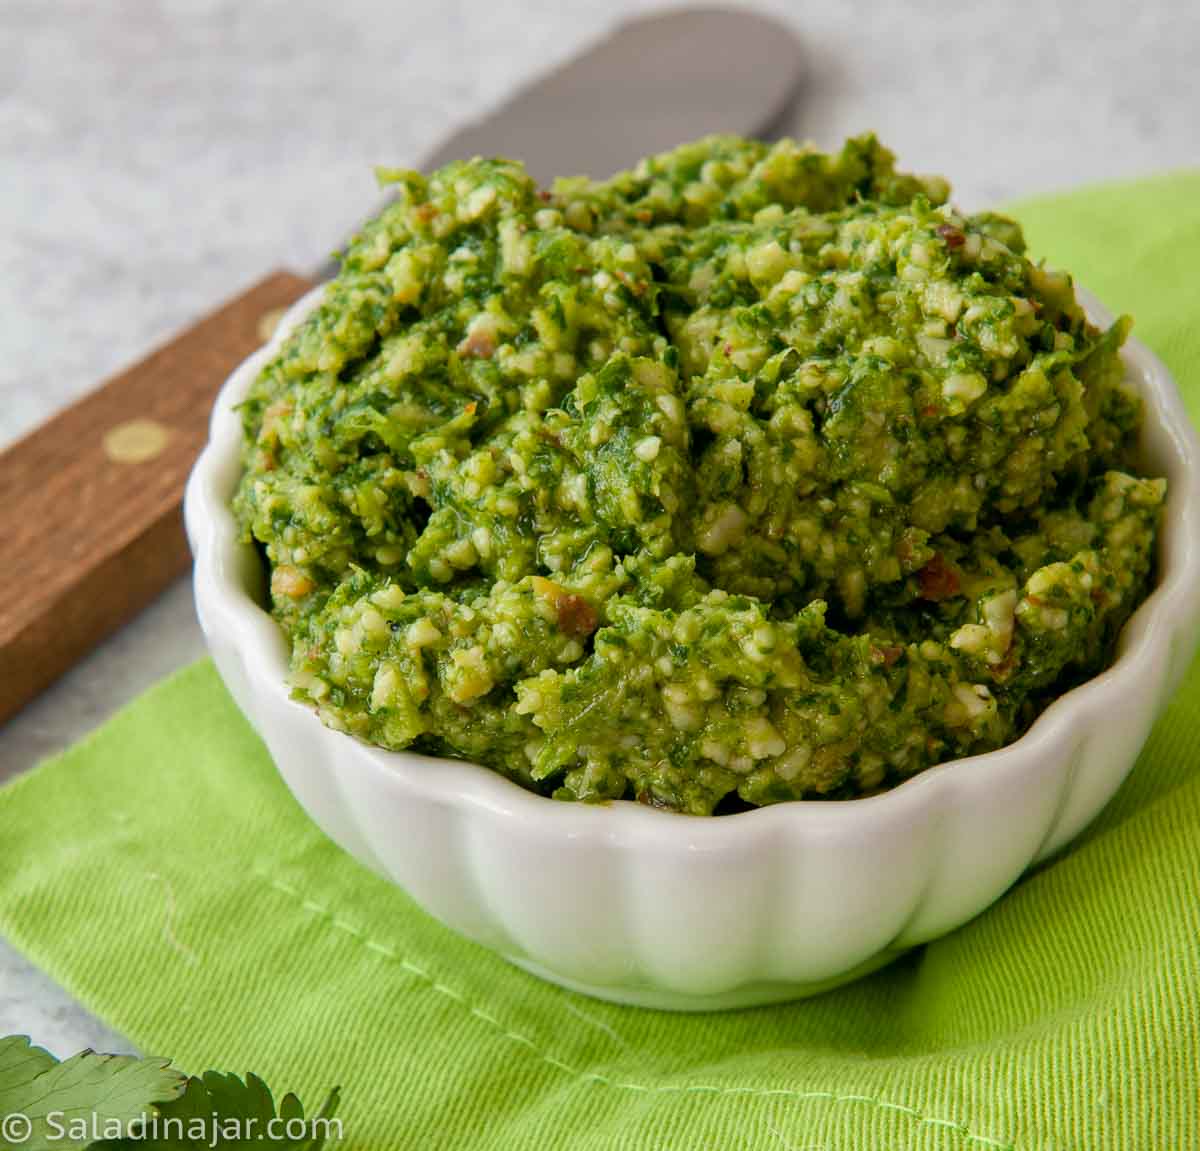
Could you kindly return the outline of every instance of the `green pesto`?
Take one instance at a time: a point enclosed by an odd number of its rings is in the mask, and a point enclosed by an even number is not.
[[[234,503],[247,538],[259,541],[270,565],[273,612],[291,639],[293,689],[328,725],[384,747],[469,758],[549,796],[592,800],[626,798],[699,815],[791,799],[869,795],[947,759],[996,748],[1018,737],[1053,698],[1108,664],[1119,627],[1148,591],[1164,481],[1138,475],[1133,455],[1141,403],[1123,382],[1119,352],[1129,321],[1098,332],[1076,304],[1070,278],[1027,259],[1018,225],[994,214],[964,216],[948,205],[945,182],[895,173],[892,156],[868,135],[830,156],[796,144],[711,137],[650,159],[608,181],[564,180],[541,192],[515,162],[475,159],[434,173],[384,172],[396,199],[353,240],[338,277],[255,382],[244,406],[244,474]]]

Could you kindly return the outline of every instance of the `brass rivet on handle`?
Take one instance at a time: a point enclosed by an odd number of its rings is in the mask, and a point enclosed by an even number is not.
[[[134,419],[114,426],[105,433],[103,440],[103,448],[107,457],[115,463],[130,464],[146,462],[159,456],[165,448],[170,437],[170,430],[159,422],[148,419]]]

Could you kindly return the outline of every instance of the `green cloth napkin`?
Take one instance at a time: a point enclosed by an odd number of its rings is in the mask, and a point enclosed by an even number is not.
[[[680,1016],[605,1005],[546,985],[452,935],[324,840],[292,800],[206,662],[153,689],[93,737],[0,792],[0,930],[29,957],[143,1049],[173,1057],[184,1069],[250,1069],[312,1101],[340,1082],[347,1146],[380,1148],[845,1151],[1085,1151],[1193,1148],[1200,1133],[1200,668],[1196,664],[1120,795],[1071,853],[1040,869],[980,919],[864,981],[807,1002],[724,1015]],[[1200,172],[1083,191],[1018,207],[1035,251],[1072,270],[1115,309],[1135,314],[1138,334],[1161,353],[1200,412]]]

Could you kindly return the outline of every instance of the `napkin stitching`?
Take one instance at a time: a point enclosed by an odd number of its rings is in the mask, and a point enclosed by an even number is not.
[[[906,1114],[918,1124],[949,1130],[966,1140],[997,1151],[1017,1151],[1015,1144],[972,1132],[965,1123],[922,1114],[917,1108],[865,1095],[833,1092],[694,1084],[667,1084],[649,1085],[615,1079],[594,1071],[586,1071],[565,1062],[552,1055],[527,1036],[512,1030],[493,1015],[472,1003],[458,990],[444,983],[429,971],[400,954],[395,948],[372,939],[354,925],[339,917],[333,909],[309,898],[296,888],[278,878],[261,876],[271,887],[299,904],[302,909],[327,922],[330,927],[351,937],[366,949],[394,962],[439,994],[448,998],[505,1038],[526,1048],[548,1065],[583,1082],[597,1082],[617,1089],[650,1094],[678,1093],[723,1096],[745,1095],[758,1098],[779,1097],[802,1101],[824,1100],[841,1104],[866,1103],[879,1109]]]

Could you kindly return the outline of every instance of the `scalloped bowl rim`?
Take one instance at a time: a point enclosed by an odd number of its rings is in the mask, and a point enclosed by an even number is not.
[[[1193,621],[1200,612],[1200,444],[1167,367],[1138,340],[1128,339],[1121,355],[1133,364],[1146,402],[1146,422],[1157,421],[1167,445],[1169,488],[1160,535],[1158,584],[1121,631],[1115,660],[1107,669],[1055,699],[1019,739],[999,749],[938,764],[879,794],[846,800],[796,799],[719,817],[690,817],[625,800],[596,804],[555,800],[524,789],[491,769],[465,761],[383,749],[346,735],[386,786],[405,786],[434,801],[484,809],[517,822],[537,821],[540,831],[570,838],[600,835],[608,839],[652,841],[656,851],[725,849],[777,827],[831,828],[845,821],[894,817],[923,808],[940,790],[962,786],[984,771],[991,777],[1032,754],[1049,757],[1068,755],[1075,730],[1152,666],[1155,651],[1177,632],[1176,621]],[[188,483],[184,509],[198,580],[206,582],[219,607],[237,621],[240,646],[256,688],[284,697],[297,723],[323,726],[313,710],[289,697],[287,644],[274,619],[246,590],[247,550],[262,569],[250,545],[242,543],[229,503],[240,472],[241,421],[236,409],[248,387],[288,333],[319,300],[322,284],[289,307],[269,342],[239,365],[220,391],[212,412],[209,441],[198,459]],[[1077,293],[1091,319],[1103,321],[1109,314],[1089,293]]]

